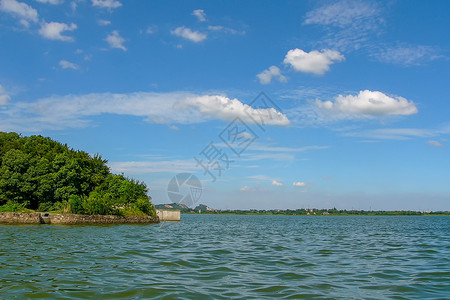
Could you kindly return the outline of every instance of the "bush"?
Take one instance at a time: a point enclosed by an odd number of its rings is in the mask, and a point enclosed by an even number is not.
[[[108,194],[102,195],[94,191],[90,193],[88,198],[83,199],[82,204],[85,213],[92,215],[98,214],[99,215],[113,215],[118,213],[117,209],[113,208],[112,202]]]
[[[52,202],[43,202],[39,204],[38,211],[42,212],[46,212],[54,210],[54,207]]]
[[[25,212],[29,210],[26,208],[29,204],[29,202],[17,203],[19,202],[13,201],[8,201],[5,205],[1,206],[0,207],[0,212]]]
[[[83,206],[83,201],[81,197],[77,195],[70,195],[69,199],[69,203],[70,211],[75,214],[82,214],[85,212]]]
[[[155,211],[154,207],[147,198],[138,198],[135,203],[136,208],[147,215],[155,215]]]

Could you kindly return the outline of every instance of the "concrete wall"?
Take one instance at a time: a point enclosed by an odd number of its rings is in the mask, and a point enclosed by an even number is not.
[[[144,224],[159,223],[159,219],[158,216],[152,217],[148,216],[134,217],[129,217],[106,215],[90,215],[64,214],[38,213],[15,213],[5,212],[0,214],[0,224],[59,224],[63,225],[92,224]]]
[[[180,221],[181,215],[180,210],[172,210],[156,209],[156,213],[160,220],[161,221]]]

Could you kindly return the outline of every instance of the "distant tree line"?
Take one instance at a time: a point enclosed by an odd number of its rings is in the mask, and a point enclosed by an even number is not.
[[[140,215],[155,215],[155,210],[147,194],[148,190],[144,183],[128,178],[123,175],[112,174],[107,165],[107,161],[97,154],[92,157],[87,152],[71,149],[67,146],[48,138],[41,136],[24,137],[16,133],[10,133],[0,132],[0,211],[18,211],[27,209],[41,211],[57,211],[66,213],[89,214]]]
[[[339,210],[335,208],[331,209],[291,209],[281,210],[277,209],[269,210],[259,210],[255,209],[245,210],[218,210],[210,211],[202,210],[201,213],[204,214],[225,214],[248,215],[280,215],[301,216],[314,215],[345,216],[387,216],[391,215],[393,216],[406,215],[410,216],[429,215],[450,215],[450,212],[446,211],[429,212],[413,211],[409,210],[383,211],[350,210]],[[182,213],[198,213],[194,210],[188,211],[182,211]]]

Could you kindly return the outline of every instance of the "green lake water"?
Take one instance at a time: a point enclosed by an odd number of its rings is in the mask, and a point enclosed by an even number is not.
[[[153,225],[68,226],[37,225],[23,226],[0,225],[0,299],[48,298],[67,299],[140,299],[144,298],[169,299],[271,299],[275,298],[380,299],[450,299],[450,217],[341,217],[271,216],[182,215],[182,222]]]

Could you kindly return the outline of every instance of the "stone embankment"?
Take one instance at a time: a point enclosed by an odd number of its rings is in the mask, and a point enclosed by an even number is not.
[[[72,225],[95,224],[146,224],[159,223],[159,216],[126,216],[100,215],[88,215],[66,214],[38,213],[27,213],[3,212],[0,215],[0,224],[49,224]]]

